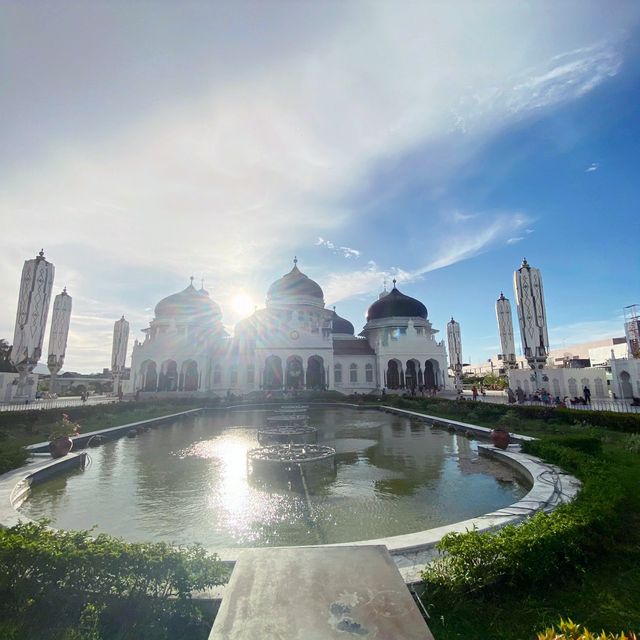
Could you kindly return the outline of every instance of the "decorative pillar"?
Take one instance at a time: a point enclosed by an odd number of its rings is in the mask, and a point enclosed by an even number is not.
[[[113,393],[119,396],[121,395],[121,377],[124,372],[126,362],[126,358],[129,334],[129,324],[123,314],[122,318],[114,323],[112,351],[111,369],[113,380]]]
[[[54,394],[56,390],[57,374],[61,369],[64,362],[68,336],[72,306],[72,298],[69,296],[65,287],[63,291],[55,297],[53,306],[49,341],[49,345],[47,365],[51,375],[50,382],[50,392]]]
[[[43,249],[36,258],[25,261],[22,272],[13,344],[10,356],[10,361],[17,369],[19,374],[18,389],[15,397],[29,397],[26,388],[27,376],[32,373],[42,354],[42,347],[55,271],[54,265],[45,259]]]
[[[539,270],[530,266],[525,258],[521,267],[514,272],[514,286],[523,352],[529,365],[533,371],[533,379],[538,389],[538,371],[544,368],[548,355],[549,345],[545,307],[541,275]]]
[[[462,354],[461,339],[460,324],[452,317],[450,321],[447,325],[447,331],[449,354],[449,358],[450,366],[454,374],[454,385],[457,392],[461,392]]]
[[[499,357],[502,361],[507,369],[513,369],[517,368],[511,307],[509,299],[501,292],[500,296],[496,302],[496,315],[500,338],[501,346],[501,353]]]

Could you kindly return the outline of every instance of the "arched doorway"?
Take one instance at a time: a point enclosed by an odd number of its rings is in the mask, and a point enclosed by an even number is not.
[[[424,385],[428,390],[432,390],[437,387],[436,380],[436,373],[434,369],[434,361],[430,360],[425,361],[424,376]]]
[[[158,391],[168,391],[172,392],[177,390],[178,378],[177,363],[173,360],[167,360],[162,364],[158,382]]]
[[[394,359],[388,361],[386,376],[386,384],[387,388],[392,389],[396,389],[400,388],[400,371],[399,362]]]
[[[307,367],[306,385],[307,389],[321,390],[325,388],[325,371],[323,358],[319,356],[312,356],[308,358]]]
[[[142,383],[141,387],[143,391],[156,391],[158,379],[155,361],[147,360],[141,366],[141,375]]]
[[[304,372],[302,359],[298,356],[290,356],[287,360],[285,380],[285,389],[300,389],[304,387]]]
[[[412,359],[412,360],[407,361],[406,365],[405,376],[405,385],[407,389],[415,390],[418,385],[418,374],[417,372],[420,365],[416,366],[416,361]]]
[[[623,398],[633,398],[633,388],[630,379],[630,375],[627,371],[622,371],[619,376],[620,382],[620,387],[621,393]]]
[[[282,362],[279,356],[272,355],[266,358],[263,381],[264,388],[273,390],[276,389],[282,389],[283,383],[283,377]]]
[[[184,391],[197,391],[199,386],[199,380],[198,367],[196,362],[192,360],[189,360],[182,364],[182,372],[181,377],[183,381],[183,385],[182,386]]]

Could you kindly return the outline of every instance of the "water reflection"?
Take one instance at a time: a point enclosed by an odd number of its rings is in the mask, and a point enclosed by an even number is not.
[[[478,457],[476,442],[395,415],[337,408],[311,411],[311,424],[319,429],[320,443],[336,447],[337,472],[335,478],[314,488],[308,497],[296,487],[253,485],[247,481],[246,451],[257,446],[257,427],[264,425],[265,412],[220,412],[182,419],[141,434],[137,438],[114,441],[90,452],[94,462],[85,472],[72,473],[37,487],[21,510],[30,517],[48,516],[60,528],[88,528],[95,524],[99,530],[137,540],[170,540],[182,543],[198,541],[210,548],[225,546],[308,544],[348,541],[407,533],[467,518],[510,504],[525,492],[518,484],[499,482],[491,473],[497,472],[504,481],[505,469]]]

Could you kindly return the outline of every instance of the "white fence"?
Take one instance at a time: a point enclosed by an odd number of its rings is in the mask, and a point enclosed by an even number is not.
[[[88,405],[112,404],[118,402],[118,397],[98,396],[93,396],[88,398],[84,403],[79,395],[72,397],[65,397],[54,399],[46,399],[29,401],[5,403],[0,404],[0,412],[42,410],[81,406]]]

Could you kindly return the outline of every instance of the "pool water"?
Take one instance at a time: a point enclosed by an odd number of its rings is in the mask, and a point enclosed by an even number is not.
[[[358,411],[347,408],[310,409],[310,424],[319,430],[319,443],[336,448],[337,474],[312,489],[310,495],[288,486],[257,486],[247,481],[246,452],[257,445],[257,428],[266,424],[267,411],[217,411],[182,418],[159,425],[133,439],[123,438],[89,450],[91,462],[85,470],[72,471],[36,486],[19,511],[32,519],[48,517],[56,528],[90,529],[138,541],[198,542],[209,549],[249,546],[311,545],[394,536],[453,523],[501,508],[519,500],[528,491],[511,469],[477,454],[477,442],[400,416],[370,410]]]

